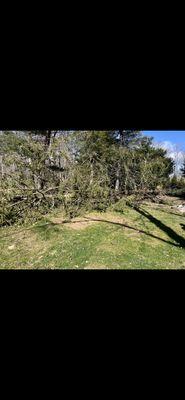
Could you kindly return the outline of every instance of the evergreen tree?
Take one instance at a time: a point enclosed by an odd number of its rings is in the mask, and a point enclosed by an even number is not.
[[[115,184],[115,194],[118,198],[120,196],[121,188],[124,178],[124,185],[126,194],[127,192],[128,172],[129,169],[128,164],[127,149],[130,149],[137,145],[141,142],[142,138],[141,132],[140,131],[130,130],[115,130],[117,131],[112,131],[109,133],[110,135],[114,140],[118,148],[117,155],[118,153],[116,170],[115,175],[116,175]],[[122,167],[124,163],[124,167],[122,169]],[[124,174],[123,172],[124,169]]]
[[[114,131],[110,131],[110,134],[114,139],[117,144],[123,147],[130,148],[137,145],[141,142],[142,138],[142,135],[140,131],[132,130],[116,130]]]
[[[14,132],[0,132],[0,224],[11,223],[31,218],[36,218],[45,213],[53,206],[62,204],[70,217],[82,208],[103,210],[114,201],[124,195],[140,193],[142,195],[153,192],[154,193],[157,187],[165,187],[169,177],[173,170],[173,163],[164,150],[154,148],[152,140],[135,131],[84,131],[80,132],[46,131],[36,131]]]

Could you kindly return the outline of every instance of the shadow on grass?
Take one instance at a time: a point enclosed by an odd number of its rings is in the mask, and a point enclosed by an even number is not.
[[[138,207],[134,207],[135,210],[140,214],[145,217],[162,231],[167,234],[169,238],[173,240],[178,244],[175,245],[183,248],[185,248],[185,239],[174,231],[174,230],[166,225],[162,222],[156,218],[151,214],[149,212]]]
[[[143,230],[135,228],[126,224],[111,221],[102,219],[98,219],[86,217],[89,221],[96,221],[100,222],[109,223],[115,225],[116,225],[130,229],[146,235],[153,238],[169,244],[176,247],[181,247],[183,246],[178,243],[175,243],[164,239],[157,236],[149,233]],[[71,222],[74,223],[75,223],[75,221]],[[78,222],[80,222],[79,220]]]
[[[134,207],[135,211],[146,218],[156,226],[162,231],[167,234],[169,238],[176,242],[176,243],[159,237],[148,232],[131,226],[123,223],[110,221],[105,219],[101,219],[89,217],[83,217],[88,221],[94,221],[107,223],[130,229],[146,235],[153,238],[169,244],[176,247],[180,247],[185,248],[185,239],[174,231],[174,230],[166,225],[151,214],[147,211],[138,207]],[[3,237],[2,235],[0,238],[5,238],[9,236],[12,236],[26,230],[32,230],[39,233],[44,234],[44,239],[49,239],[51,234],[59,232],[59,227],[56,225],[62,225],[66,223],[70,223],[85,222],[84,220],[79,221],[63,220],[60,224],[49,221],[44,224],[39,224],[22,230],[17,232],[12,233]],[[180,224],[183,230],[185,230],[185,224]]]
[[[135,228],[129,225],[117,222],[110,221],[108,220],[89,217],[84,217],[86,220],[91,221],[103,222],[112,224],[127,228],[139,232],[137,233],[142,233],[148,236],[177,247],[180,247],[185,248],[185,239],[174,231],[173,229],[169,227],[149,213],[149,212],[138,207],[134,207],[135,211],[139,212],[138,213],[146,218],[156,226],[162,231],[167,234],[169,238],[176,242],[176,243],[164,239],[143,230]],[[69,223],[69,222],[74,224],[78,222],[84,222],[84,220],[80,221],[76,221],[66,220],[60,223],[62,224]],[[185,225],[181,223],[182,229],[184,229],[185,231]],[[56,224],[51,223],[54,225]]]
[[[185,224],[180,223],[182,224],[179,225],[181,226],[184,231],[185,229]]]

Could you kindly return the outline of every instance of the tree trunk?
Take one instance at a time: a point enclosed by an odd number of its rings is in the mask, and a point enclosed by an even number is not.
[[[93,183],[94,173],[93,167],[93,163],[91,160],[90,168],[90,172],[91,170],[90,175],[90,185],[94,184]]]
[[[2,155],[0,160],[1,168],[1,173],[3,179],[4,174],[4,170],[3,161],[3,157]]]
[[[118,167],[116,173],[116,179],[115,188],[115,192],[118,193],[119,192],[120,184],[120,163],[118,163]]]
[[[45,136],[45,144],[47,148],[50,146],[51,140],[51,130],[47,130]]]

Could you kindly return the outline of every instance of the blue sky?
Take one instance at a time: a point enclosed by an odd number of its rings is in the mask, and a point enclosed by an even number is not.
[[[173,144],[178,144],[185,148],[185,131],[144,131],[142,132],[148,136],[153,136],[156,142],[170,142]]]

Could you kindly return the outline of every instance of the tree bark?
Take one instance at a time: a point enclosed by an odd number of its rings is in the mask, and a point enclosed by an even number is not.
[[[51,140],[51,130],[47,130],[45,136],[45,144],[47,148],[50,146]]]
[[[3,160],[3,156],[1,156],[0,165],[1,163],[1,171],[2,179],[4,175],[4,171]]]
[[[90,172],[91,170],[90,175],[90,185],[94,184],[93,183],[94,173],[93,165],[93,161],[91,161],[90,168]]]
[[[116,173],[116,179],[115,188],[115,192],[118,193],[119,192],[120,184],[120,163],[118,163],[118,165]]]

